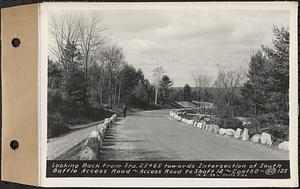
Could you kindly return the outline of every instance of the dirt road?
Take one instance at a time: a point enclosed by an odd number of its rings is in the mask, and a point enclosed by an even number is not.
[[[77,126],[78,128],[72,132],[66,135],[59,137],[50,139],[47,143],[47,159],[53,160],[58,158],[74,148],[74,147],[78,145],[87,138],[92,131],[96,129],[96,125],[102,122],[103,121],[97,121],[99,122],[95,122],[81,126]]]
[[[288,159],[288,153],[275,149],[275,148],[243,141],[223,136],[212,134],[197,128],[185,125],[172,119],[168,114],[169,110],[157,110],[153,111],[148,111],[136,112],[128,116],[127,118],[112,126],[106,137],[104,145],[101,154],[101,159],[106,160],[275,160]]]

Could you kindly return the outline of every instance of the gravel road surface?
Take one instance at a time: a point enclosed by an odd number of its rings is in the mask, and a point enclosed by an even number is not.
[[[188,126],[171,118],[168,110],[155,110],[153,111],[143,111],[133,113],[123,120],[112,126],[105,139],[101,154],[101,159],[106,160],[281,160],[288,159],[288,153],[275,148],[259,144],[255,144],[249,141],[238,140],[233,138],[213,134],[194,127]]]

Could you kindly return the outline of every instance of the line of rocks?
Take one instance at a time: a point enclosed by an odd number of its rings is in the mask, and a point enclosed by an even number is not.
[[[230,129],[221,128],[216,124],[210,124],[209,121],[202,120],[200,121],[192,120],[182,117],[176,112],[170,111],[170,116],[176,120],[180,122],[182,122],[188,125],[196,127],[200,129],[205,130],[212,133],[221,135],[233,137],[237,139],[240,139],[244,141],[248,141],[249,140],[255,143],[259,143],[271,146],[273,142],[272,141],[271,136],[269,133],[263,132],[260,134],[255,134],[250,138],[249,134],[249,130],[245,127],[243,130],[239,128],[235,130],[228,128]],[[289,151],[289,143],[288,141],[284,141],[278,145],[278,148],[282,150]]]
[[[106,118],[103,123],[101,123],[96,126],[96,130],[92,131],[89,136],[83,144],[79,153],[79,160],[95,160],[99,159],[99,155],[100,149],[103,144],[104,140],[104,138],[110,126],[111,126],[116,122],[118,118],[117,114],[113,114],[110,118]]]

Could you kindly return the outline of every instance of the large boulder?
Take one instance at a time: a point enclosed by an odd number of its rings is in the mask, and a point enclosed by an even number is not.
[[[245,141],[249,140],[249,130],[246,128],[244,128],[242,135],[242,140]]]
[[[105,124],[109,127],[111,125],[110,120],[111,119],[107,118],[104,120],[104,124]]]
[[[203,131],[206,127],[206,122],[204,121],[201,122],[203,123],[202,127]]]
[[[174,113],[173,112],[173,116],[172,116],[175,120],[180,121],[181,117]]]
[[[260,141],[261,135],[260,134],[256,134],[252,136],[251,139],[252,142],[257,143]]]
[[[81,150],[79,154],[79,160],[97,160],[97,156],[95,151],[90,147],[85,145]]]
[[[211,132],[213,131],[213,126],[214,125],[210,124],[208,126],[208,131]]]
[[[241,138],[242,134],[242,129],[238,128],[235,132],[234,134],[234,138],[238,138],[237,139]]]
[[[113,116],[112,116],[115,122],[116,120],[117,122],[118,115],[117,114],[113,114]]]
[[[104,128],[106,129],[104,130],[108,130],[109,126],[109,123],[105,122],[101,124],[99,124],[99,129],[103,127]],[[99,131],[98,130],[98,132],[99,132]]]
[[[109,128],[108,124],[103,124],[105,123],[101,124],[104,126],[102,126],[105,130],[106,132]]]
[[[99,134],[101,128],[102,128],[106,125],[102,124],[98,124],[97,126],[96,124],[96,130]]]
[[[93,149],[95,153],[97,153],[101,144],[102,140],[102,139],[98,131],[94,130],[96,131],[91,132],[89,136],[85,142],[84,145],[87,146],[88,146]]]
[[[226,133],[226,129],[222,128],[219,129],[219,134],[222,135],[224,135]]]
[[[201,122],[200,121],[197,125],[198,128],[202,129],[202,127],[203,123]]]
[[[271,145],[272,145],[271,135],[265,132],[264,131],[261,135],[261,138],[260,139],[262,144]]]
[[[106,130],[103,126],[99,131],[100,137],[101,135],[102,140],[104,140],[106,132]]]
[[[235,130],[233,129],[226,129],[225,135],[228,136],[233,136],[235,134]]]
[[[194,121],[193,126],[196,127],[197,127],[198,122],[196,121]]]
[[[190,120],[186,119],[185,122],[187,124],[189,124]]]
[[[192,120],[188,120],[188,125],[189,125],[193,126],[193,122],[195,121]]]
[[[209,129],[210,124],[206,124],[205,129],[207,132]]]
[[[115,120],[114,119],[113,117],[110,117],[109,120],[111,124],[113,124]]]
[[[285,141],[281,143],[278,145],[278,148],[282,150],[289,151],[289,142],[287,141]]]
[[[219,126],[215,124],[211,127],[213,127],[213,133],[216,134],[219,132]]]
[[[172,117],[175,119],[178,119],[179,116],[175,114],[174,113]]]

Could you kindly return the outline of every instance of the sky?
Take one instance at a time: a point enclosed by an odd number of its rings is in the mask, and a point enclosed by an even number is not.
[[[162,66],[166,73],[174,82],[174,86],[182,86],[186,83],[194,86],[192,72],[210,75],[212,79],[216,77],[217,71],[217,65],[230,69],[247,65],[250,59],[250,55],[264,45],[272,46],[272,31],[273,25],[288,27],[289,23],[289,12],[276,10],[168,10],[98,10],[103,18],[103,23],[109,35],[109,41],[122,47],[128,63],[142,69],[147,79],[152,80],[152,70],[157,67]]]

